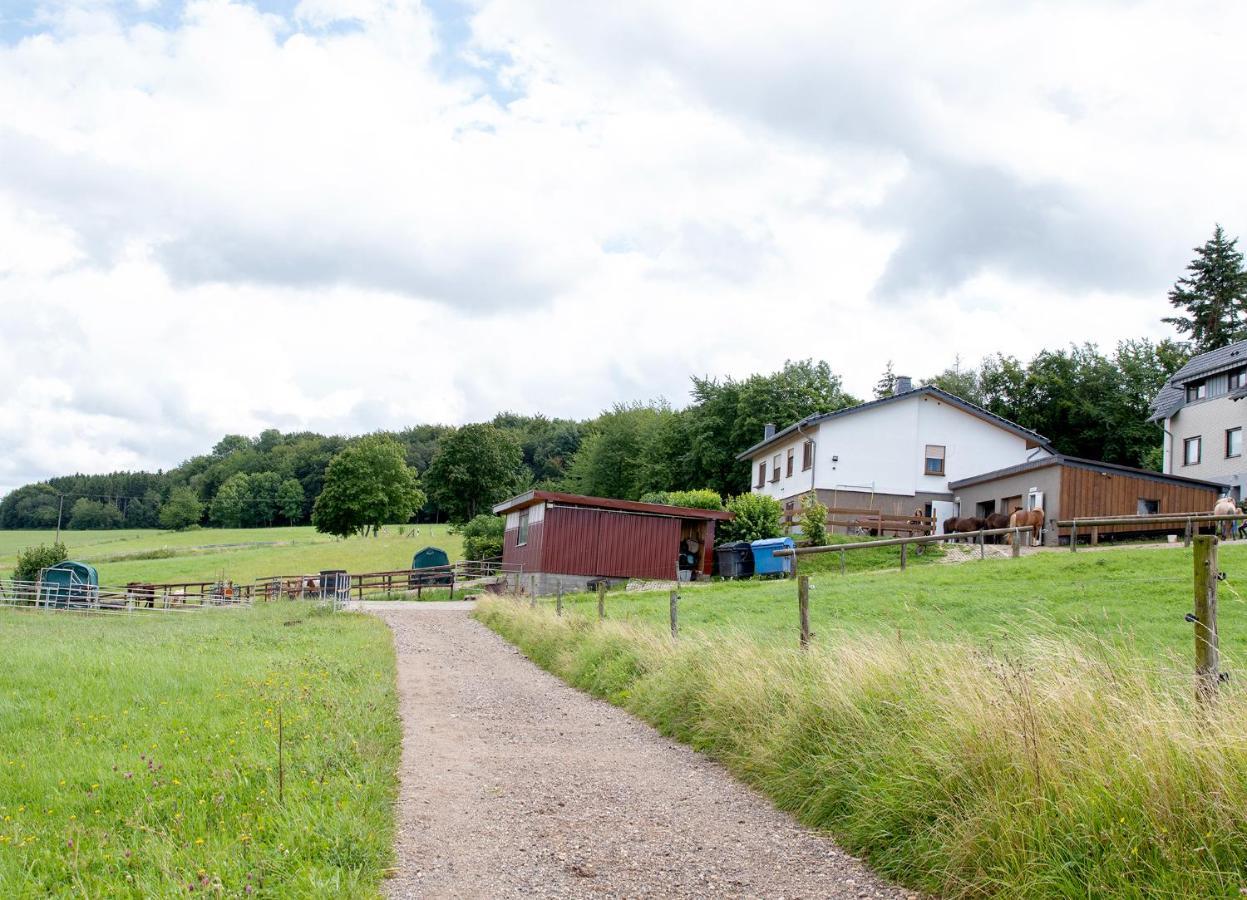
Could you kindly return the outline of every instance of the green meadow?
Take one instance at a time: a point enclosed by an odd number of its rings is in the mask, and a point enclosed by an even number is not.
[[[93,564],[99,569],[101,585],[118,586],[131,581],[168,582],[212,581],[223,575],[237,583],[248,583],[262,576],[311,574],[326,569],[346,569],[354,573],[407,569],[415,552],[429,544],[446,550],[452,562],[462,557],[462,540],[444,525],[423,525],[398,526],[386,526],[378,537],[354,537],[343,540],[320,534],[309,526],[250,529],[195,529],[179,532],[152,530],[86,531],[62,531],[71,558]],[[54,541],[54,531],[0,531],[0,579],[8,576],[22,547]]]
[[[393,649],[387,628],[375,618],[284,602],[249,609],[123,616],[0,611],[0,653],[6,661],[0,704],[0,895],[8,897],[79,896],[157,897],[201,892],[217,896],[376,896],[384,870],[392,862],[392,816],[401,731],[396,708]]]

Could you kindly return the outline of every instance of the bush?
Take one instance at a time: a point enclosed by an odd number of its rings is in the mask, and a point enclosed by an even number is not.
[[[761,494],[747,493],[731,498],[727,504],[727,510],[735,515],[735,519],[719,523],[717,534],[722,542],[742,540],[751,541],[781,536],[781,526],[782,506],[777,499]]]
[[[16,565],[13,576],[14,580],[32,582],[37,580],[42,569],[68,559],[67,549],[64,543],[58,541],[49,546],[41,544],[36,546],[25,548],[18,553]]]
[[[724,510],[722,499],[716,491],[709,489],[697,489],[684,491],[663,491],[646,493],[639,499],[643,502],[699,509],[718,510]]]
[[[826,524],[828,508],[820,503],[814,495],[810,494],[803,500],[800,521],[803,536],[813,546],[822,546],[828,544],[828,534]]]
[[[468,521],[461,529],[464,542],[464,556],[470,560],[481,560],[501,557],[503,553],[504,529],[505,523],[501,517],[489,514],[480,514]]]

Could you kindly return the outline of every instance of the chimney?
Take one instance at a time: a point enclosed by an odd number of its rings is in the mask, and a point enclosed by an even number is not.
[[[766,423],[764,426],[764,435],[763,440],[766,441],[774,437],[776,431],[776,427],[774,423]]]
[[[895,379],[894,393],[899,394],[912,390],[912,380],[910,376],[902,376],[898,375]]]

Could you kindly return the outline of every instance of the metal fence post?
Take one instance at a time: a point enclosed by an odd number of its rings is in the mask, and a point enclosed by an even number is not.
[[[1194,538],[1194,614],[1190,618],[1194,625],[1196,672],[1196,698],[1200,703],[1209,704],[1215,701],[1218,689],[1219,673],[1219,642],[1217,622],[1217,593],[1218,577],[1216,536],[1199,535]]]

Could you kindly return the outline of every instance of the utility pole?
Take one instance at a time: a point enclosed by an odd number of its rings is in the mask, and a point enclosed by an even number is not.
[[[59,543],[61,529],[64,494],[59,494],[57,526],[55,542]]]

